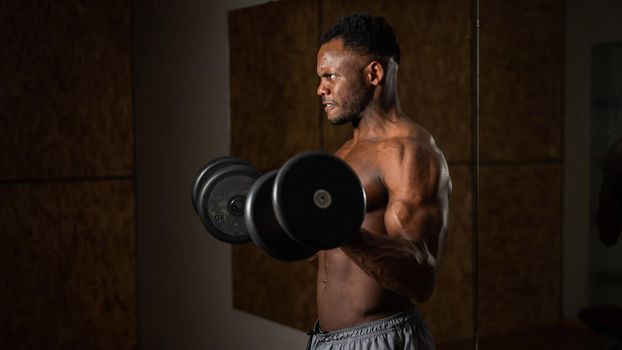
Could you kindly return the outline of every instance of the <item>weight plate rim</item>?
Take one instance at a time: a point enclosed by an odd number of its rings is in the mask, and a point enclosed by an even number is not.
[[[332,154],[320,151],[307,151],[299,154],[289,159],[280,169],[274,184],[272,199],[276,218],[285,231],[293,240],[306,247],[314,249],[325,250],[335,248],[347,241],[351,236],[350,234],[344,234],[342,239],[336,240],[331,243],[324,244],[316,241],[308,240],[303,236],[297,236],[291,225],[286,218],[287,216],[277,203],[283,203],[283,183],[285,175],[289,169],[295,166],[301,159],[320,156],[337,162],[345,166],[351,174],[354,181],[358,184],[356,194],[361,201],[361,206],[358,212],[357,222],[360,222],[356,229],[357,233],[360,228],[364,219],[366,211],[366,194],[359,177],[349,165],[342,159]],[[358,188],[362,189],[359,193]]]
[[[205,202],[207,199],[206,193],[210,187],[214,187],[225,174],[234,172],[239,173],[244,173],[256,181],[260,177],[261,173],[255,168],[251,166],[241,165],[230,165],[220,169],[210,176],[200,189],[197,204],[198,215],[203,225],[210,235],[223,242],[234,244],[245,243],[251,241],[251,239],[246,228],[246,235],[236,236],[231,236],[224,233],[213,224],[205,215]]]
[[[280,261],[290,262],[297,261],[309,258],[318,252],[301,245],[295,240],[293,242],[299,245],[303,249],[307,250],[309,252],[303,256],[293,257],[289,257],[283,254],[279,254],[276,250],[264,243],[265,239],[258,233],[259,231],[251,213],[254,213],[253,207],[260,188],[265,183],[272,180],[274,187],[274,180],[278,173],[278,169],[267,172],[260,177],[251,188],[248,193],[245,205],[244,217],[249,235],[254,243],[264,252],[269,256]],[[270,199],[268,205],[270,205],[269,211],[270,210],[274,211],[271,198]],[[281,231],[291,239],[284,230]],[[271,197],[272,189],[269,191]]]
[[[251,163],[245,160],[236,157],[230,156],[220,156],[209,161],[197,172],[192,183],[191,190],[191,199],[194,211],[198,214],[197,205],[197,199],[200,189],[205,182],[206,179],[217,171],[230,165],[247,165],[253,167]]]
[[[247,197],[245,204],[244,217],[245,222],[249,235],[254,243],[263,251],[267,252],[267,247],[261,242],[255,222],[250,214],[253,211],[252,208],[257,196],[258,190],[266,181],[269,181],[270,177],[274,175],[278,170],[272,170],[262,175],[253,185],[249,191]]]

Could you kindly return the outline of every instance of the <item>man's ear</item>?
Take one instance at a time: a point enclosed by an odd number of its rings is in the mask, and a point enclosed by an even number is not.
[[[385,72],[383,66],[377,61],[375,60],[370,62],[367,66],[365,70],[366,76],[368,83],[374,86],[379,86],[382,81],[384,77]]]

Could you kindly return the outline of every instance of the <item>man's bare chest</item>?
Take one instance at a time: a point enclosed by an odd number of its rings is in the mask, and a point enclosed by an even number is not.
[[[348,149],[342,149],[336,154],[346,161],[358,176],[365,190],[366,198],[367,211],[374,211],[378,209],[386,207],[388,197],[386,189],[382,181],[382,174],[379,166],[378,157],[383,155],[377,153],[375,147],[367,146],[369,147],[355,147]]]

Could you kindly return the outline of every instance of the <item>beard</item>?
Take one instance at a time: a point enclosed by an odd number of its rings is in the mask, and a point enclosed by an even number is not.
[[[361,114],[369,104],[373,94],[373,86],[366,86],[362,79],[361,79],[356,86],[351,89],[349,94],[344,98],[344,102],[339,106],[340,109],[339,114],[332,118],[329,118],[329,123],[336,126],[357,121],[361,118]]]
[[[356,120],[357,120],[357,115],[353,114],[340,114],[334,118],[330,119],[329,118],[329,123],[334,126],[344,125],[345,124],[350,123]]]

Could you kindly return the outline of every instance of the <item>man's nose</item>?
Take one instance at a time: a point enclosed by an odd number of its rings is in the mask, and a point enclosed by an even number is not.
[[[328,90],[322,82],[320,82],[317,89],[317,95],[322,96],[328,95]]]

